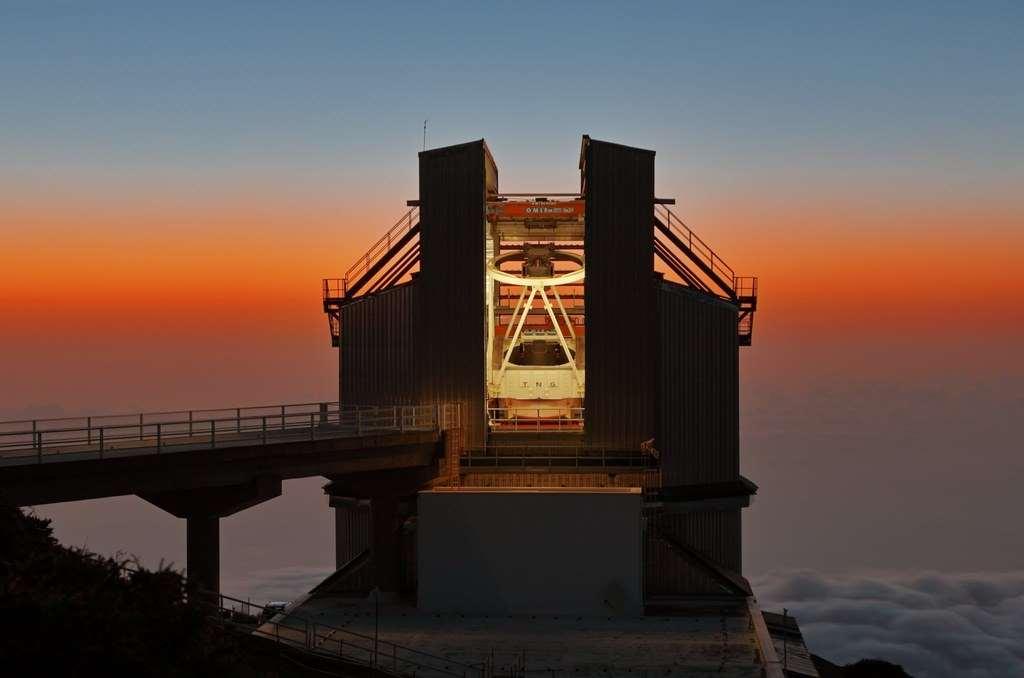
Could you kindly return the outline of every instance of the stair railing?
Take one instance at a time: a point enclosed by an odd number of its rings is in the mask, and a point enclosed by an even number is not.
[[[418,223],[419,207],[412,207],[362,256],[346,272],[341,283],[341,296],[347,296],[349,282],[362,276],[377,260],[391,249],[392,245],[410,230]]]
[[[678,239],[712,271],[725,282],[735,285],[736,273],[720,256],[677,216],[663,204],[655,204],[655,215],[660,218],[666,227],[676,235]]]

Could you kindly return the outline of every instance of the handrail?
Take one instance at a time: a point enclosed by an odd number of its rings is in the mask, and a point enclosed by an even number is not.
[[[736,275],[732,268],[708,245],[703,240],[666,206],[661,204],[655,204],[655,214],[662,217],[666,227],[670,230],[678,232],[680,238],[692,252],[700,259],[721,279],[734,287]]]
[[[340,278],[326,278],[322,280],[322,300],[325,302],[341,299],[345,296],[345,280]]]
[[[569,430],[573,431],[582,429],[584,424],[584,408],[549,408],[519,407],[514,405],[509,407],[487,407],[488,424],[496,430],[508,431],[533,430]]]
[[[218,593],[216,606],[219,618],[230,622],[233,615],[239,614],[249,617],[259,616],[261,621],[252,634],[317,656],[360,664],[396,676],[424,676],[435,675],[461,678],[484,677],[485,665],[470,664],[432,654],[374,636],[327,624],[291,613],[269,613],[266,607]],[[252,608],[259,610],[259,615],[252,615]],[[237,604],[233,609],[225,601]]]
[[[738,276],[734,278],[734,291],[739,299],[756,299],[757,295],[758,282],[758,278],[753,276]]]
[[[319,402],[265,406],[155,412],[126,415],[104,415],[0,422],[0,463],[41,463],[54,455],[97,453],[100,459],[114,450],[118,456],[159,453],[174,447],[211,448],[242,445],[266,445],[298,439],[316,439],[361,436],[370,433],[390,433],[414,431],[441,431],[459,426],[459,404],[384,405],[368,406],[347,405],[337,402]]]
[[[579,192],[565,192],[561,193],[541,192],[514,192],[510,193],[506,192],[495,194],[499,197],[568,197],[581,198],[583,195]]]
[[[216,621],[229,623],[252,634],[316,656],[361,664],[382,672],[397,676],[416,676],[436,674],[456,678],[486,677],[486,664],[470,664],[425,652],[376,637],[309,619],[293,613],[272,611],[265,606],[218,592],[196,589],[196,599],[201,606],[214,609]],[[143,571],[134,563],[119,563],[119,574],[135,575]],[[96,554],[84,553],[85,557],[101,563],[109,559]],[[284,623],[290,619],[302,622],[301,626]],[[337,651],[328,649],[333,642],[337,644]],[[273,632],[263,630],[263,626],[270,626]],[[225,601],[236,604],[230,607]],[[301,631],[301,642],[297,637]]]
[[[347,295],[349,281],[360,276],[373,265],[376,260],[390,249],[393,243],[418,223],[419,207],[412,207],[376,242],[346,271],[341,282],[342,297]],[[325,289],[327,284],[325,279]]]
[[[657,233],[654,242],[655,252],[685,283],[691,287],[720,296],[736,304],[740,310],[737,329],[740,346],[751,346],[754,313],[757,308],[758,278],[751,276],[737,276],[731,267],[665,205],[656,203],[654,207],[654,227],[664,238],[664,243]],[[671,244],[689,258],[703,274],[707,280],[690,270],[669,246]],[[725,295],[719,295],[708,284],[714,284]]]
[[[0,427],[11,424],[39,422],[37,423],[91,419],[95,422],[101,419],[150,417],[160,415],[168,415],[194,413],[192,414],[244,411],[267,409],[278,409],[282,406],[288,408],[318,406],[326,401],[263,405],[250,405],[230,407],[196,409],[184,410],[156,410],[141,412],[136,411],[97,415],[82,415],[29,419],[0,420]],[[333,401],[328,401],[328,404],[341,406],[341,404]],[[365,407],[361,406],[345,405],[346,408]]]
[[[465,449],[461,455],[460,464],[468,468],[477,467],[495,468],[500,467],[566,467],[581,468],[606,467],[648,469],[656,469],[659,465],[658,459],[653,455],[643,450],[625,450],[620,447],[553,445],[508,445]]]

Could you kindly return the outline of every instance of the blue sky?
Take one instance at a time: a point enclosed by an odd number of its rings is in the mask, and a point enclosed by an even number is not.
[[[355,156],[372,178],[420,145],[422,120],[429,116],[428,144],[441,145],[486,136],[515,182],[572,180],[573,168],[562,160],[577,147],[580,132],[656,148],[664,155],[693,157],[707,173],[763,177],[765,171],[795,174],[805,180],[837,184],[886,176],[886,163],[914,169],[908,173],[957,184],[964,176],[983,177],[991,190],[1006,191],[1022,177],[1019,162],[1024,136],[1024,52],[1019,45],[1024,6],[1018,3],[666,3],[662,4],[586,3],[487,5],[476,3],[262,3],[154,5],[134,3],[5,3],[0,10],[0,82],[5,92],[0,147],[15,166],[85,172],[84,167],[178,169],[184,177],[254,166],[289,169],[337,167]]]

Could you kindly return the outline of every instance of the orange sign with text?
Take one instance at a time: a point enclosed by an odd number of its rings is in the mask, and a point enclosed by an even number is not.
[[[487,219],[492,222],[505,221],[578,221],[584,220],[585,206],[585,200],[573,200],[569,201],[548,202],[530,201],[506,201],[489,203],[487,207]]]

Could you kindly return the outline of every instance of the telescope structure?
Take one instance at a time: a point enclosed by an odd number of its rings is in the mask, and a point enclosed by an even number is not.
[[[556,553],[578,562],[558,545],[560,537],[579,532],[594,501],[636,518],[637,532],[595,534],[595,545],[635,540],[635,575],[606,574],[636,597],[627,601],[634,611],[662,607],[682,595],[750,594],[742,575],[741,514],[757,487],[739,473],[738,351],[751,343],[757,299],[757,278],[740,276],[671,210],[674,201],[654,194],[655,152],[582,137],[579,191],[556,193],[501,193],[497,165],[484,140],[419,153],[419,197],[408,201],[409,211],[340,279],[325,280],[323,301],[333,344],[339,347],[339,398],[344,406],[438,403],[459,412],[434,466],[414,472],[335,476],[326,490],[337,513],[337,564],[340,570],[366,552],[365,565],[339,589],[388,591],[424,600],[423,590],[447,590],[448,585],[424,579],[422,570],[462,572],[458,585],[477,594],[507,575],[466,566],[467,548],[487,561],[495,542],[517,540],[519,575]],[[490,602],[493,610],[528,610],[532,604],[508,598]],[[572,587],[571,576],[548,573],[545,588]],[[494,530],[468,524],[468,514],[489,516]],[[535,505],[564,494],[557,510],[536,512]],[[476,542],[461,549],[440,536],[447,533]],[[515,525],[499,528],[499,515],[523,515]],[[591,558],[609,551],[576,545]]]

